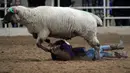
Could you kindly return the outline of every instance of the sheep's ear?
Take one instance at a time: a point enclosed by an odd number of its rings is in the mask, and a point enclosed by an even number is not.
[[[9,8],[9,12],[13,13],[17,13],[16,9],[12,8]]]

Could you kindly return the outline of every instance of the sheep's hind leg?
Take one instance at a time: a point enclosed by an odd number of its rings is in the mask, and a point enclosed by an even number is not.
[[[96,36],[92,36],[94,37],[84,37],[84,38],[88,43],[89,45],[95,49],[95,56],[93,60],[98,59],[100,59],[100,44]]]

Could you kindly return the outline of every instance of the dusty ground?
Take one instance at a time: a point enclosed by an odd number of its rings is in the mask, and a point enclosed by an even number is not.
[[[42,50],[36,47],[35,42],[35,40],[31,37],[0,37],[0,73],[130,73],[130,58],[126,59],[113,59],[109,60],[93,61],[52,61],[50,58],[50,54],[48,53],[46,53]],[[102,45],[103,44],[118,43],[120,38],[119,35],[109,34],[107,35],[98,35],[98,37]],[[83,46],[88,47],[90,46],[85,46],[86,42],[82,39],[78,37],[76,38],[75,38],[70,41],[69,42],[74,46]],[[124,34],[122,37],[122,39],[125,44],[125,48],[124,50],[128,51],[130,57],[130,35],[125,36]],[[54,42],[54,39],[53,40]]]

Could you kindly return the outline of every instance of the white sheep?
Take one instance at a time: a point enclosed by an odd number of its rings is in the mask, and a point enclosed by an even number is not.
[[[37,35],[36,40],[37,38],[36,43],[38,47],[43,49],[44,48],[41,44],[43,40],[44,42],[47,38],[48,37],[52,37],[66,39],[72,38],[76,36],[80,36],[84,38],[88,43],[98,51],[100,46],[99,42],[97,38],[97,25],[102,25],[102,22],[100,18],[94,14],[87,12],[86,12],[79,10],[67,7],[59,7],[45,6],[41,6],[33,8],[30,8],[22,6],[13,6],[8,9],[8,12],[3,20],[5,24],[6,23],[11,22],[18,23],[22,24],[26,26],[29,32],[30,33],[34,35],[35,34]]]

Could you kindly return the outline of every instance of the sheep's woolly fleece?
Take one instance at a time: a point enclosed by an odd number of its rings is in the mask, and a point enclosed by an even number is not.
[[[97,17],[97,16],[91,13],[87,12],[85,12],[78,10],[67,7],[57,7],[45,6],[41,6],[34,8],[29,8],[22,6],[13,6],[12,8],[16,9],[19,13],[18,14],[21,19],[20,23],[26,26],[28,29],[30,33],[34,33],[32,32],[38,33],[42,30],[47,30],[48,32],[48,29],[51,37],[51,35],[53,36],[57,36],[58,34],[58,37],[71,37],[74,35],[71,33],[75,32],[78,32],[78,34],[84,34],[84,35],[88,33],[88,31],[90,31],[96,35],[95,33],[97,32],[97,24],[98,22],[95,17]],[[99,20],[101,19],[99,18],[98,18]],[[100,24],[101,26],[101,23]]]

